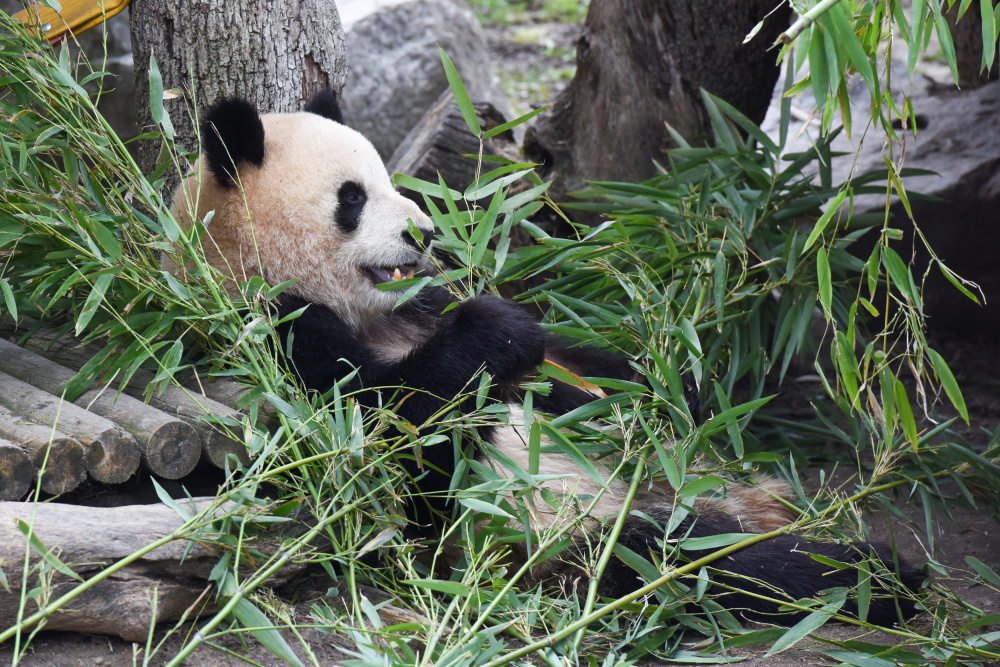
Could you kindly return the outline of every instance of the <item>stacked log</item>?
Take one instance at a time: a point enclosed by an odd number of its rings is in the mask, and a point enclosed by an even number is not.
[[[45,493],[57,495],[71,491],[86,479],[86,455],[84,447],[80,442],[49,426],[44,426],[15,414],[6,408],[0,406],[0,437],[24,449],[30,458],[32,466],[32,475],[38,482]],[[3,500],[17,500],[23,493],[15,497],[4,497]]]
[[[196,432],[201,444],[201,459],[218,468],[223,468],[232,456],[242,465],[249,464],[249,457],[245,446],[240,440],[233,438],[225,428],[206,419],[215,418],[242,423],[246,416],[231,405],[222,403],[192,389],[169,385],[162,391],[148,397],[148,406],[189,425]],[[31,330],[31,337],[21,343],[24,348],[74,372],[78,371],[99,352],[100,348],[90,345],[83,345],[69,336],[60,337],[51,327],[37,325],[26,318],[15,324],[8,316],[0,320],[0,334],[7,336],[21,336]],[[154,373],[139,368],[132,376],[126,386],[122,387],[116,381],[109,385],[107,391],[120,392],[140,402],[146,402],[145,389],[153,381]],[[233,383],[219,382],[205,387],[221,387],[220,394],[235,403],[245,391]]]
[[[108,420],[4,373],[0,373],[0,404],[16,414],[26,416],[41,423],[55,427],[79,441],[86,449],[85,463],[88,474],[95,480],[106,483],[123,483],[137,471],[140,461],[140,448],[133,436]]]
[[[115,391],[104,387],[87,390],[75,400],[73,404],[115,423],[133,436],[138,443],[142,463],[149,471],[166,479],[178,479],[190,473],[198,462],[201,452],[201,440],[196,430],[189,424],[152,407],[128,395],[117,396]],[[51,394],[58,395],[64,387],[76,375],[73,371],[5,340],[0,340],[0,371]]]

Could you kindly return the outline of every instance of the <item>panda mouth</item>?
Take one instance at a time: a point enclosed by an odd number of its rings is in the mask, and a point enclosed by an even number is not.
[[[366,269],[372,278],[375,285],[413,278],[415,274],[416,267],[413,265],[403,265],[394,267],[370,267]]]

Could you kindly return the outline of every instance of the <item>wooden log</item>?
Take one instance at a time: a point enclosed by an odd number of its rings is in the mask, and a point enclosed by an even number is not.
[[[35,477],[40,480],[42,490],[47,493],[57,495],[73,490],[86,479],[86,467],[85,448],[76,440],[49,426],[43,426],[29,421],[0,405],[0,436],[24,448],[31,459]]]
[[[29,524],[42,544],[85,580],[112,564],[176,530],[183,522],[175,512],[162,504],[101,508],[54,503],[38,504],[0,503],[0,558],[10,586],[10,591],[0,590],[0,628],[10,627],[17,621],[26,546],[24,536],[17,526],[17,519]],[[45,620],[45,629],[116,635],[130,641],[145,641],[150,626],[160,621],[176,621],[211,586],[207,580],[221,553],[202,542],[176,540],[154,550],[97,584]],[[69,591],[79,582],[55,570],[44,597],[50,601]],[[269,583],[280,585],[304,567],[291,563],[278,571]],[[213,502],[214,498],[196,498],[193,504],[185,499],[176,501],[193,515]],[[211,591],[192,611],[192,619],[202,612],[215,611]],[[38,610],[36,597],[26,600],[23,617],[27,617]],[[251,545],[266,553],[274,553],[276,543]],[[29,568],[37,568],[40,556],[32,547]],[[158,593],[155,616],[151,604],[153,589]],[[29,587],[36,586],[36,576],[29,570]]]
[[[129,479],[137,471],[140,461],[139,445],[132,436],[108,420],[87,411],[4,373],[0,373],[0,404],[14,412],[46,424],[55,425],[62,431],[75,438],[87,448],[86,465],[89,476],[98,481],[108,483],[120,483]]]
[[[401,173],[437,184],[439,174],[450,187],[463,191],[475,180],[477,161],[463,156],[479,154],[480,140],[471,133],[450,90],[446,90],[425,114],[418,124],[410,131],[387,163],[388,173]],[[513,133],[509,131],[486,140],[483,145],[483,155],[497,155],[518,161],[519,152]],[[505,123],[505,117],[490,102],[475,102],[474,106],[484,131]],[[403,192],[422,205],[423,200],[419,193]]]
[[[34,468],[30,457],[25,450],[7,440],[0,438],[0,500],[6,501],[17,500],[23,497],[31,485]]]
[[[118,395],[114,389],[104,388],[89,389],[72,402],[76,405],[112,421],[134,436],[140,447],[141,462],[149,471],[167,479],[178,479],[192,472],[200,457],[201,441],[197,431],[187,423],[152,407],[128,395]],[[74,371],[0,338],[0,371],[52,394],[59,395],[66,384],[76,376]]]
[[[171,384],[163,392],[150,397],[148,404],[161,411],[179,418],[194,427],[200,437],[202,445],[202,459],[221,469],[229,457],[234,455],[243,466],[249,464],[249,455],[242,442],[230,436],[223,427],[205,420],[207,416],[224,417],[241,423],[246,417],[237,410],[212,399]],[[100,351],[96,346],[82,344],[71,338],[57,336],[55,330],[43,325],[28,339],[22,342],[23,347],[73,370],[77,371]],[[145,401],[145,389],[153,379],[154,373],[141,369],[136,371],[123,391],[134,398]],[[8,315],[0,321],[0,334],[8,336],[21,336],[36,324],[28,318],[22,318],[17,325]]]

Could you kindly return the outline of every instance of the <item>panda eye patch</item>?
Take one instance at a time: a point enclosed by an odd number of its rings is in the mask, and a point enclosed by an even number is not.
[[[339,187],[337,209],[335,215],[335,221],[339,228],[345,232],[350,233],[356,230],[360,221],[360,217],[367,199],[364,189],[360,184],[349,180]]]

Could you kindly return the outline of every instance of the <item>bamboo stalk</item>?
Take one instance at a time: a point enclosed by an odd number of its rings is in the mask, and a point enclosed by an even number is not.
[[[110,421],[87,411],[4,373],[0,373],[0,404],[14,412],[46,424],[55,425],[62,431],[75,438],[87,448],[86,465],[89,475],[95,480],[106,483],[120,483],[129,479],[137,471],[140,461],[139,445],[132,436]]]
[[[126,395],[117,396],[115,390],[105,387],[87,390],[72,403],[113,422],[134,436],[139,444],[143,465],[152,472],[167,479],[178,479],[190,473],[198,462],[201,452],[201,441],[195,429],[185,422]],[[0,338],[0,371],[52,394],[59,394],[67,383],[75,377],[76,372]]]
[[[42,490],[47,493],[57,495],[73,490],[86,479],[86,451],[81,443],[59,431],[53,431],[52,426],[43,426],[29,421],[0,406],[0,436],[24,448],[32,460],[34,474],[40,481]],[[39,470],[44,463],[44,471]]]

